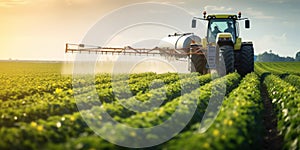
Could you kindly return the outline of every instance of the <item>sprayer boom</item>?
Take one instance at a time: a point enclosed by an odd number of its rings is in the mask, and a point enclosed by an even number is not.
[[[200,55],[204,54],[200,51],[193,52],[188,49],[176,49],[162,48],[156,47],[152,49],[142,48],[133,48],[129,46],[126,46],[122,48],[120,47],[105,47],[89,45],[81,44],[73,44],[67,43],[66,46],[65,53],[84,53],[82,52],[101,54],[123,55],[128,55],[147,56],[153,56],[158,55],[171,56],[180,57],[192,55],[196,54]]]

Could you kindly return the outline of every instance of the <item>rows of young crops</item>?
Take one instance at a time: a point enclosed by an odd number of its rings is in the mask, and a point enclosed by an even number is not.
[[[266,87],[273,106],[273,110],[276,115],[277,122],[277,129],[279,133],[283,138],[283,149],[299,149],[300,147],[300,91],[299,87],[300,83],[300,78],[298,75],[300,74],[299,67],[299,63],[256,63],[256,73],[260,75]]]
[[[292,75],[286,75],[288,76],[284,76],[284,81],[285,81],[296,87],[299,91],[300,89],[300,76]]]
[[[3,148],[11,147],[12,142],[16,143],[20,143],[13,148],[21,148],[18,146],[27,147],[31,149],[36,149],[40,146],[44,146],[46,142],[47,143],[59,143],[63,142],[68,139],[73,138],[79,137],[85,130],[87,135],[92,134],[92,131],[86,126],[85,121],[89,121],[87,119],[83,120],[78,112],[70,115],[55,116],[47,118],[47,120],[40,120],[29,123],[18,123],[16,127],[5,128],[5,127],[0,130],[0,137],[5,137],[6,134],[13,135],[11,136],[17,135],[17,137],[7,138],[3,138],[6,144]],[[181,106],[183,99],[188,106],[189,102],[187,98],[200,99],[203,103],[207,103],[212,86],[220,84],[225,81],[223,79],[219,79],[212,83],[201,87],[200,89],[193,90],[193,92],[185,94],[183,97],[176,99],[176,98],[159,108],[152,111],[148,113],[140,113],[136,114],[128,113],[124,113],[125,109],[121,107],[113,106],[114,112],[110,115],[114,117],[118,117],[121,122],[128,123],[133,126],[141,126],[145,127],[154,125],[159,123],[168,117],[168,113],[172,113],[176,109],[180,109],[176,106]],[[237,74],[228,75],[226,84],[228,91],[232,89],[238,84],[239,78]],[[96,106],[89,110],[80,113],[95,113],[108,112],[108,107]],[[210,80],[210,75],[204,76],[199,76],[200,85],[205,83]],[[193,96],[198,94],[198,90],[208,93],[203,97],[198,98]],[[104,126],[103,130],[109,132],[114,129],[110,129],[111,125],[109,124]],[[150,122],[143,120],[141,121],[142,118],[153,120]],[[189,110],[185,106],[181,113]],[[122,139],[122,137],[112,135],[112,137],[118,138]],[[189,81],[195,82],[195,80],[190,80],[185,83],[187,86]],[[92,115],[91,120],[95,119]],[[205,107],[205,104],[200,106]],[[28,134],[29,130],[32,133]],[[162,114],[158,113],[162,111]],[[161,114],[158,117],[157,114]],[[122,111],[119,113],[115,112]]]
[[[184,132],[188,132],[193,124],[197,122],[203,114],[203,110],[204,110],[209,100],[211,95],[211,91],[213,87],[219,87],[225,84],[229,93],[234,87],[236,87],[240,80],[239,75],[235,74],[232,74],[222,78],[214,81],[194,90],[191,92],[181,96],[169,102],[165,105],[150,112],[140,113],[129,117],[119,118],[119,121],[128,125],[135,127],[151,127],[157,125],[161,123],[169,117],[176,110],[179,114],[184,116],[187,113],[189,113],[189,108],[193,106],[193,101],[196,101],[198,105],[196,112],[191,121],[184,130]],[[84,141],[85,145],[84,145],[86,149],[93,148],[110,148],[114,147],[114,145],[107,143],[96,136],[90,136],[88,137],[81,137],[69,140],[67,142],[60,144],[50,144],[48,148],[61,149],[74,149]],[[111,132],[111,139],[109,140],[124,140],[121,134],[117,134],[122,130],[122,125],[117,126],[114,130],[111,125],[109,124],[103,126],[102,130],[107,132]],[[155,135],[151,136],[151,129],[147,140],[152,140],[152,138],[155,138]],[[135,133],[131,133],[132,138],[139,138]],[[99,110],[94,110],[96,114],[103,111]],[[161,145],[155,148],[164,148],[164,145]],[[176,124],[180,125],[181,122],[173,122]],[[94,118],[90,116],[89,120],[93,120]],[[97,145],[93,143],[105,143]],[[199,95],[199,92],[204,94]],[[129,142],[131,140],[125,139]],[[112,132],[111,131],[115,130],[115,132]]]
[[[262,119],[260,115],[263,108],[262,106],[262,102],[260,98],[260,90],[259,92],[260,82],[258,76],[253,73],[247,75],[241,82],[238,87],[232,92],[229,95],[224,101],[220,111],[220,113],[209,130],[203,133],[199,131],[200,124],[198,123],[194,125],[193,129],[181,134],[176,138],[168,143],[166,147],[172,149],[260,149],[262,136]]]
[[[152,132],[152,128],[162,124],[159,130],[162,134],[171,126],[162,126],[173,115],[177,115],[179,119],[172,121],[173,125],[183,128],[178,135],[167,141],[151,148],[155,149],[262,149],[265,133],[263,115],[264,108],[261,90],[263,84],[271,100],[278,124],[277,129],[282,136],[285,149],[300,149],[300,117],[299,72],[294,68],[287,68],[285,73],[282,64],[256,63],[255,73],[251,73],[242,78],[236,72],[225,76],[214,79],[215,75],[200,75],[196,73],[183,74],[173,73],[155,74],[157,73],[125,74],[112,75],[108,74],[98,74],[94,76],[79,76],[75,78],[70,75],[61,75],[58,68],[62,66],[58,63],[49,64],[39,63],[0,63],[4,71],[0,71],[0,87],[4,90],[0,90],[0,149],[114,149],[126,149],[106,141],[107,140],[117,143],[124,142],[138,147],[140,143],[133,142],[142,139],[150,142],[160,138],[168,138],[166,134],[157,135]],[[209,113],[208,116],[216,115],[207,131],[203,132],[202,118],[206,115],[207,107],[212,104],[216,104],[217,114]],[[130,130],[124,133],[124,125],[136,128],[148,128],[146,137],[139,137],[139,134]],[[104,121],[106,113],[121,124],[112,124]],[[106,140],[102,138],[96,133],[104,133],[110,135]],[[89,127],[90,122],[102,127],[97,129]],[[187,118],[187,125],[182,122],[188,114],[192,114],[192,118]],[[8,67],[13,67],[15,71],[11,71]],[[224,95],[225,99],[217,99]]]
[[[278,75],[285,74],[291,74],[300,75],[300,63],[298,62],[256,62],[255,64],[255,68],[257,71],[261,71],[272,72],[270,73]]]
[[[121,88],[113,91],[110,84],[105,84],[106,86],[101,86],[101,88],[97,88],[97,93],[92,93],[92,87],[84,80],[80,82],[86,86],[80,88],[80,93],[75,93],[77,100],[75,100],[73,96],[74,94],[73,89],[65,87],[63,88],[57,88],[52,92],[39,92],[35,94],[17,100],[3,101],[0,106],[0,111],[1,115],[0,122],[3,125],[8,126],[12,126],[16,123],[22,121],[28,122],[39,119],[46,118],[53,115],[59,115],[72,113],[77,111],[77,105],[84,105],[86,110],[99,103],[104,102],[109,103],[115,100],[115,93],[119,94],[124,92]],[[176,82],[178,79],[177,75],[173,74],[154,75],[153,73],[148,73],[133,79],[137,82],[128,81],[130,87],[132,83],[135,90],[139,90],[141,92],[136,96],[142,96],[150,84],[154,80],[160,79],[166,84]],[[96,86],[102,84],[103,83],[98,83]],[[116,83],[123,82],[124,81],[119,81]],[[126,92],[129,90],[124,91]]]

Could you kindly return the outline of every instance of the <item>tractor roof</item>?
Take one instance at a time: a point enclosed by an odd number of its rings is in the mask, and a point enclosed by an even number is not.
[[[227,14],[211,14],[206,17],[207,20],[214,19],[227,19],[228,18],[237,20],[238,18],[238,16],[237,15]]]

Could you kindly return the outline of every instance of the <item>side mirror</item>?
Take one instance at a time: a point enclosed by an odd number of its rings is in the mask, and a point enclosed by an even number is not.
[[[194,18],[192,21],[192,28],[196,28],[196,22],[197,22]]]
[[[248,29],[250,28],[250,20],[245,20],[245,28]]]

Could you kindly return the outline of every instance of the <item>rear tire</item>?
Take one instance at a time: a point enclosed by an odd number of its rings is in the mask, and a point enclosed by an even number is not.
[[[192,72],[199,72],[201,74],[207,74],[208,70],[207,72],[208,69],[206,67],[207,62],[205,56],[206,55],[192,55],[191,62],[192,60]]]
[[[233,46],[229,45],[224,45],[219,47],[220,53],[220,60],[218,70],[220,71],[218,71],[220,75],[224,75],[234,72],[234,53]]]
[[[238,55],[237,56],[238,61],[237,62],[236,67],[237,71],[241,76],[245,76],[245,75],[254,71],[254,49],[252,45],[242,45],[241,49]]]

